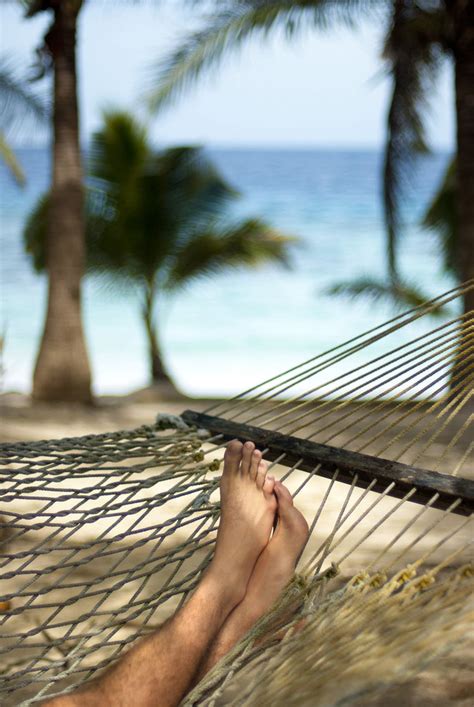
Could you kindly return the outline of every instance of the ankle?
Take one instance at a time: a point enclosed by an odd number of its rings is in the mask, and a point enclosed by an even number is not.
[[[225,613],[229,613],[243,600],[246,590],[246,586],[239,577],[230,576],[230,573],[221,571],[211,563],[204,576],[198,588],[219,608]]]

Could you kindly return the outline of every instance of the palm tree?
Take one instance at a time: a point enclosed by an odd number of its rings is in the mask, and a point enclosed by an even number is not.
[[[81,281],[85,260],[83,209],[84,205],[77,100],[76,43],[77,20],[84,0],[21,0],[28,18],[43,12],[50,12],[52,16],[51,24],[37,53],[44,71],[51,69],[53,73],[52,121],[53,125],[53,172],[47,236],[46,265],[49,279],[47,313],[33,378],[33,397],[42,400],[91,402],[91,375],[81,319]]]
[[[132,286],[138,294],[142,319],[148,343],[151,381],[154,385],[167,386],[171,382],[162,358],[156,327],[156,302],[160,293],[176,291],[194,279],[234,267],[251,266],[273,261],[286,263],[291,239],[279,234],[259,219],[229,219],[229,207],[238,195],[223,179],[200,149],[192,147],[179,147],[156,152],[151,148],[145,130],[128,113],[110,112],[105,115],[104,127],[95,135],[92,143],[90,171],[91,184],[86,200],[87,265],[89,270],[110,278],[116,283]],[[45,263],[44,250],[51,197],[43,197],[34,209],[25,230],[25,242],[37,270],[43,269]]]
[[[32,125],[46,122],[48,113],[46,104],[38,94],[31,89],[30,80],[18,75],[14,68],[12,60],[2,56],[0,60],[0,94],[1,98],[0,115],[0,157],[5,163],[14,179],[22,186],[25,182],[25,175],[21,165],[7,138],[9,132],[25,127],[25,123]]]
[[[229,51],[238,47],[252,35],[267,35],[281,27],[290,38],[311,26],[321,31],[340,23],[353,23],[371,13],[379,24],[385,25],[383,59],[392,83],[392,93],[387,118],[387,135],[383,173],[383,197],[387,239],[387,259],[388,283],[380,286],[397,296],[407,288],[399,276],[397,258],[397,244],[400,231],[400,204],[411,163],[418,152],[426,150],[424,130],[424,118],[431,88],[444,58],[448,57],[454,64],[456,100],[458,172],[459,191],[457,201],[459,232],[457,251],[460,278],[465,281],[474,277],[474,109],[474,3],[464,0],[229,0],[219,3],[219,9],[201,29],[188,35],[177,49],[160,63],[151,105],[155,110],[162,107],[215,65]],[[474,295],[471,291],[465,297],[465,311],[474,310]],[[416,303],[420,293],[411,287],[406,296]],[[362,283],[358,286],[370,286],[376,295],[381,283]]]

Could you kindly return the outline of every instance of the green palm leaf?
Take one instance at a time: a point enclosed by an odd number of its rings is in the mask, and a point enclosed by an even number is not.
[[[26,180],[24,172],[14,152],[2,131],[0,131],[0,157],[4,162],[17,183],[21,186],[25,185]]]
[[[418,287],[405,281],[387,282],[368,277],[363,277],[350,281],[337,283],[330,287],[326,292],[331,295],[342,296],[352,299],[364,298],[373,302],[384,302],[398,309],[419,307],[432,298]],[[432,316],[439,316],[445,313],[441,307],[432,311]]]
[[[219,226],[215,225],[203,232],[195,235],[177,252],[168,273],[166,285],[167,289],[174,289],[188,283],[193,279],[209,276],[231,268],[255,267],[265,263],[274,262],[288,266],[288,247],[296,242],[296,239],[286,236],[271,228],[264,222],[258,219],[249,219],[233,225]]]
[[[45,122],[48,116],[47,104],[39,95],[32,90],[28,80],[20,76],[13,66],[12,60],[3,57],[0,62],[0,155],[18,184],[23,185],[25,181],[25,176],[21,166],[7,138],[7,133],[11,134],[13,129],[19,130],[26,124],[30,126]]]
[[[44,121],[48,118],[49,112],[47,104],[44,99],[31,89],[31,83],[25,78],[19,75],[11,59],[4,57],[0,59],[0,93],[2,100],[0,110],[0,121],[4,129],[19,120],[31,120],[40,122]]]
[[[154,112],[163,107],[192,85],[204,72],[216,66],[226,53],[239,48],[243,43],[256,34],[268,35],[273,29],[281,28],[289,38],[302,31],[314,26],[323,30],[338,23],[350,26],[365,12],[384,3],[367,0],[277,0],[273,3],[266,0],[246,0],[237,3],[233,2],[227,3],[225,9],[210,18],[203,28],[186,36],[179,48],[159,63],[154,72],[153,83],[156,88],[150,93],[149,106]]]

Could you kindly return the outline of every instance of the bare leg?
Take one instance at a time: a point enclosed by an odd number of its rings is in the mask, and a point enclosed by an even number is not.
[[[293,576],[296,564],[308,539],[308,526],[302,514],[294,506],[290,492],[283,484],[277,481],[274,490],[278,500],[278,524],[270,541],[259,557],[251,577],[245,597],[230,615],[216,639],[200,668],[198,680],[214,666],[253,626],[274,604],[287,584]]]
[[[229,443],[225,456],[221,487],[221,520],[218,532],[215,555],[201,582],[189,600],[176,615],[151,636],[141,640],[104,675],[75,693],[54,699],[46,704],[50,707],[149,707],[171,707],[179,703],[188,690],[203,658],[228,616],[244,597],[248,583],[258,557],[268,542],[273,524],[277,503],[274,491],[274,477],[266,477],[266,466],[260,466],[261,454],[249,441],[243,446],[239,441]]]

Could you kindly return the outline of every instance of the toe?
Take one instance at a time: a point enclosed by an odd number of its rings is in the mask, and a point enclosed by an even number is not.
[[[274,493],[275,479],[272,475],[268,474],[265,477],[263,485],[263,493],[268,499],[272,497]],[[261,462],[261,464],[265,464],[265,462]]]
[[[292,496],[288,489],[279,481],[275,483],[274,492],[278,501],[278,510],[279,520],[285,525],[290,525],[293,517],[293,513],[294,509]]]
[[[256,476],[255,480],[257,487],[261,490],[263,489],[266,478],[268,468],[268,464],[261,459],[261,453],[259,453],[258,462],[256,468]]]
[[[243,476],[248,476],[250,472],[251,463],[252,457],[255,447],[254,442],[247,441],[243,446],[242,458],[241,465],[241,472]]]
[[[307,522],[302,514],[293,504],[293,500],[289,491],[281,482],[276,482],[274,492],[278,501],[278,512],[279,520],[286,529],[291,531],[293,537],[303,544],[306,542],[309,530]]]
[[[291,494],[287,487],[282,483],[279,480],[276,484],[275,491],[279,500],[280,505],[282,505],[282,510],[288,508],[293,505],[293,499]]]
[[[224,466],[223,473],[238,473],[241,460],[242,456],[242,448],[243,446],[241,442],[237,440],[233,440],[228,443],[224,456]]]
[[[254,481],[256,481],[259,470],[259,465],[264,464],[265,469],[263,473],[265,477],[266,469],[266,463],[262,461],[262,455],[260,450],[255,449],[252,454],[250,468],[249,472],[250,478]]]

